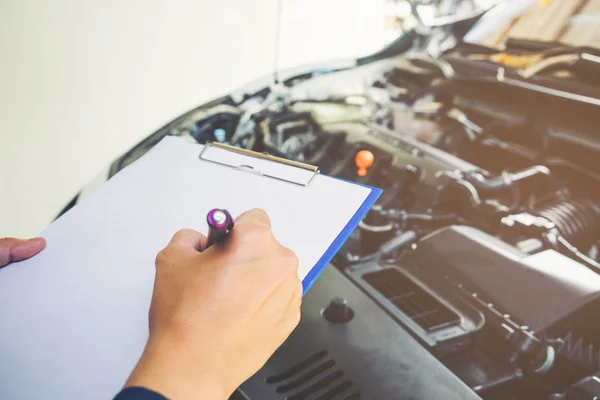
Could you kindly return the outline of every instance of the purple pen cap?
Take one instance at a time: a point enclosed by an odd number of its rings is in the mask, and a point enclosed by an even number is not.
[[[227,210],[219,209],[212,209],[207,215],[207,222],[210,227],[216,229],[222,229],[224,228],[231,229],[233,224],[233,220],[231,216]]]

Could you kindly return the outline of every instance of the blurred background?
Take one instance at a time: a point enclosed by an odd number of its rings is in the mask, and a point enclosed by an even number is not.
[[[173,0],[105,0],[101,1],[77,0],[0,0],[0,236],[28,236],[38,234],[75,193],[107,164],[165,123],[187,110],[271,72],[274,68],[275,46],[279,7],[276,0],[239,1]],[[359,56],[379,49],[390,37],[386,27],[386,2],[381,0],[282,0],[279,67],[283,68],[317,61]]]
[[[102,1],[80,0],[0,0],[0,227],[0,236],[30,236],[39,233],[78,190],[118,156],[170,120],[188,110],[272,72],[276,68],[285,68],[318,62],[359,57],[377,51],[417,23],[407,0],[228,0],[219,2],[203,0],[106,0]],[[504,11],[509,29],[517,30],[529,23],[518,24],[514,14],[533,4],[544,6],[538,32],[518,32],[522,36],[560,37],[565,41],[596,41],[599,10],[597,0],[507,0]],[[420,22],[434,23],[437,16],[450,17],[461,12],[461,6],[486,8],[501,0],[422,0],[419,9]],[[507,28],[480,24],[469,36],[471,40],[500,47]],[[540,18],[535,12],[526,18]]]

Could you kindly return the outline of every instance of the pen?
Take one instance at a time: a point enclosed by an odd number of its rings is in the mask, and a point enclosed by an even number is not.
[[[207,213],[207,221],[209,228],[207,242],[207,248],[215,244],[223,241],[226,237],[228,233],[232,229],[234,224],[233,219],[228,211],[223,209],[213,209]]]

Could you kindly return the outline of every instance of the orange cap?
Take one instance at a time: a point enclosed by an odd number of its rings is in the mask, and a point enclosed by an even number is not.
[[[360,176],[366,176],[368,168],[372,166],[374,162],[374,156],[372,152],[368,150],[360,150],[356,155],[355,159],[355,163],[358,169],[357,174]]]

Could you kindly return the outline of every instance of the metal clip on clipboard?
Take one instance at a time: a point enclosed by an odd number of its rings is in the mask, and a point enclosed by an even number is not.
[[[311,185],[320,172],[318,167],[307,164],[270,155],[266,153],[261,153],[224,144],[223,143],[206,143],[199,156],[201,160],[240,170],[248,170],[262,176],[298,185],[305,187]],[[268,174],[253,166],[244,164],[240,165],[235,165],[207,158],[207,154],[211,148],[224,150],[251,157],[257,159],[265,160],[278,163],[312,172],[312,174],[307,181],[296,181]]]

